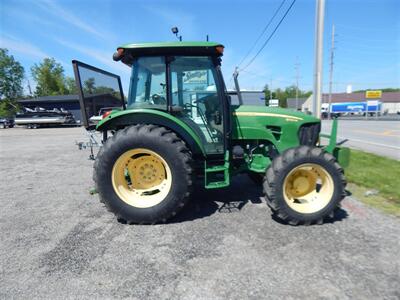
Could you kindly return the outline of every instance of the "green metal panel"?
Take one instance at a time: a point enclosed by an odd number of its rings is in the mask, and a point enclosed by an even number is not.
[[[202,154],[205,155],[205,150],[198,135],[185,123],[177,117],[166,112],[153,109],[128,109],[126,110],[113,112],[104,119],[100,121],[96,127],[96,130],[101,131],[118,129],[118,128],[135,124],[154,124],[168,127],[180,134],[190,138],[192,140],[186,140],[187,143],[191,144],[195,144]]]
[[[325,151],[326,151],[329,153],[333,154],[333,152],[336,146],[337,140],[337,121],[338,120],[334,119],[332,125],[331,134],[329,135],[324,134],[320,134],[321,137],[329,138],[329,144],[325,147]]]
[[[271,163],[271,159],[266,155],[259,154],[255,154],[254,156],[253,154],[252,160],[248,160],[248,169],[254,172],[260,173],[264,173],[266,169],[270,164]]]
[[[187,41],[181,42],[176,41],[172,42],[163,42],[141,43],[135,43],[125,44],[117,48],[129,49],[133,49],[152,48],[161,48],[182,47],[212,47],[221,46],[221,44],[219,43],[214,42],[192,41]]]
[[[275,108],[263,106],[256,106],[243,105],[239,106],[232,106],[232,139],[241,140],[267,140],[273,143],[279,152],[281,152],[289,148],[299,146],[298,133],[300,126],[306,123],[310,123],[320,122],[320,120],[312,116],[303,113],[281,108]],[[276,134],[275,128],[279,130],[279,134]]]
[[[333,154],[337,160],[337,162],[342,166],[340,167],[346,168],[349,166],[350,160],[350,149],[346,147],[335,147],[333,151]]]

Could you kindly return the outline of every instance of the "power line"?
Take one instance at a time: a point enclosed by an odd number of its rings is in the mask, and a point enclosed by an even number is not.
[[[278,23],[272,32],[259,50],[255,55],[247,64],[247,65],[240,70],[241,71],[245,70],[248,66],[249,67],[252,63],[257,57],[265,47],[271,39],[283,21],[293,6],[296,1],[297,0],[293,0],[291,4],[286,11],[283,16]]]
[[[238,65],[239,68],[240,66],[254,49],[257,44],[268,28],[286,1],[287,0],[283,0],[271,18],[265,27],[252,46],[243,58]]]

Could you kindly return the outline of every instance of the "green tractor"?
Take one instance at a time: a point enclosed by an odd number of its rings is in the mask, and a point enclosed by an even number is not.
[[[337,146],[335,121],[330,135],[320,134],[321,123],[319,119],[302,113],[280,108],[244,105],[236,78],[238,104],[233,104],[225,85],[221,71],[221,62],[224,46],[214,42],[167,42],[158,43],[129,44],[119,47],[113,57],[114,61],[121,61],[131,69],[129,92],[125,99],[119,76],[77,61],[73,61],[75,76],[79,91],[83,122],[88,130],[95,130],[102,133],[102,145],[94,163],[94,180],[101,202],[120,219],[128,223],[149,224],[164,222],[177,214],[189,201],[195,181],[200,180],[206,189],[218,189],[228,187],[233,176],[246,172],[264,191],[266,202],[276,216],[291,225],[320,223],[332,216],[345,196],[346,182],[343,169],[349,162],[349,149]],[[93,121],[102,107],[114,108],[104,113],[97,122]],[[325,146],[319,141],[322,137],[329,140]]]

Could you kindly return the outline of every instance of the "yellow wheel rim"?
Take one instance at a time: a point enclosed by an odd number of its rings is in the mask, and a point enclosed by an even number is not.
[[[170,191],[172,183],[172,178],[171,171],[166,161],[160,155],[148,149],[139,148],[127,151],[118,158],[114,164],[112,171],[112,184],[115,191],[120,198],[129,205],[140,208],[146,208],[154,206],[163,201]]]
[[[284,193],[284,198],[289,207],[297,212],[302,213],[309,214],[317,212],[325,208],[332,198],[334,191],[334,184],[331,175],[322,166],[315,164],[309,163],[300,165],[293,169],[286,177],[284,181],[283,191]]]

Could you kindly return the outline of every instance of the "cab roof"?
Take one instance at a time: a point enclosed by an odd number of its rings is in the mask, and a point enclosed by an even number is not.
[[[114,60],[121,60],[125,63],[129,64],[134,57],[144,56],[161,55],[203,55],[222,56],[222,52],[220,47],[225,48],[222,44],[215,42],[193,41],[187,41],[183,42],[179,41],[172,42],[162,42],[140,43],[134,43],[122,45],[117,48],[117,52],[114,57]]]
[[[170,47],[177,48],[200,47],[206,48],[208,47],[212,47],[223,46],[222,44],[214,42],[194,41],[187,41],[183,42],[179,41],[178,42],[174,41],[175,42],[161,42],[139,43],[132,43],[123,45],[117,48],[128,49],[137,49],[158,48],[172,48]]]

